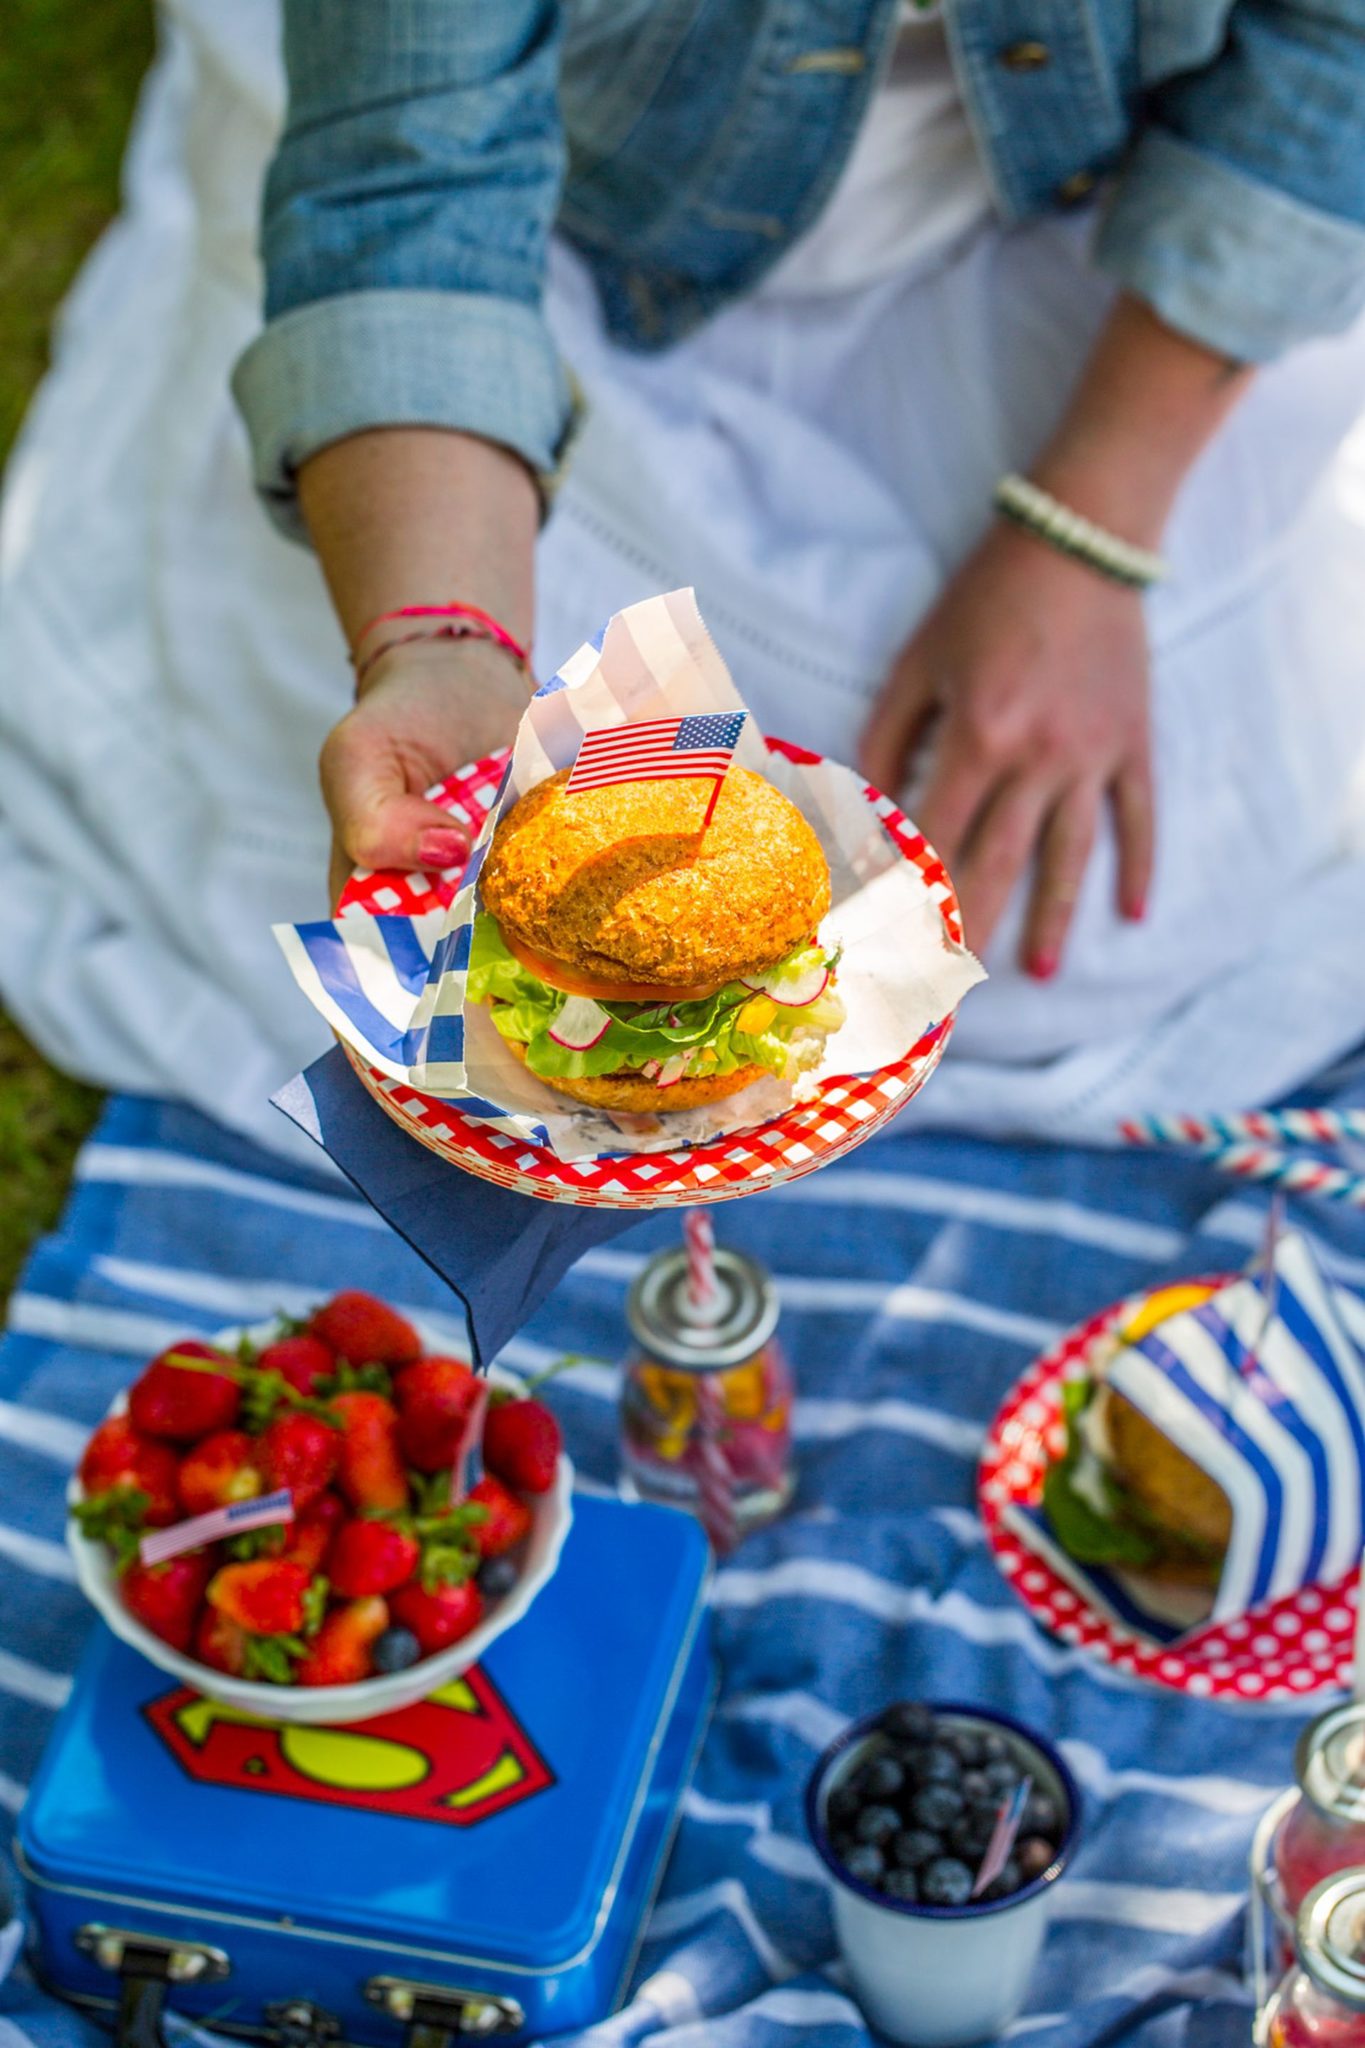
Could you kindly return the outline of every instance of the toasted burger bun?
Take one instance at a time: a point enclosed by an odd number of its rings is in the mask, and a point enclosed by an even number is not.
[[[1182,1584],[1216,1586],[1232,1531],[1232,1508],[1223,1489],[1124,1397],[1109,1392],[1105,1417],[1114,1479],[1139,1502],[1159,1530],[1169,1532],[1170,1542],[1148,1574]]]
[[[539,1077],[548,1088],[597,1108],[633,1114],[671,1113],[697,1107],[731,1096],[768,1073],[761,1065],[751,1064],[727,1074],[681,1079],[665,1089],[642,1075],[629,1073],[585,1078]],[[525,1046],[508,1039],[509,1049],[525,1064]]]
[[[767,970],[814,934],[831,901],[828,865],[816,836],[795,806],[762,777],[733,765],[726,776],[705,834],[699,830],[711,792],[709,783],[691,780],[631,783],[566,795],[567,770],[538,785],[502,817],[480,877],[484,904],[508,937],[547,959],[608,983],[645,983],[662,991],[716,987]],[[677,1084],[682,1088],[720,1086],[708,1081]]]

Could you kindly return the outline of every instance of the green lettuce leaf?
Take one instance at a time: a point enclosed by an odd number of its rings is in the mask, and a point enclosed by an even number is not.
[[[724,1075],[751,1063],[783,1076],[817,1064],[825,1035],[843,1023],[843,1005],[830,989],[803,1009],[776,1007],[762,1030],[741,1029],[741,1020],[755,993],[738,981],[694,1002],[603,1003],[611,1022],[599,1042],[585,1050],[561,1046],[548,1034],[568,997],[546,985],[514,958],[494,918],[482,913],[475,920],[467,982],[467,1000],[492,1003],[491,1017],[502,1037],[523,1047],[528,1068],[545,1079],[596,1077],[685,1057],[688,1073]],[[775,971],[794,977],[822,964],[832,969],[837,957],[809,943],[795,950]]]

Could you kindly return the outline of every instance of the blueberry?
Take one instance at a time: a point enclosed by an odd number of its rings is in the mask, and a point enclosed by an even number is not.
[[[514,1588],[521,1576],[517,1562],[512,1557],[503,1556],[490,1559],[482,1564],[477,1574],[477,1583],[484,1598],[490,1602],[502,1599]]]
[[[994,1820],[992,1815],[969,1811],[953,1824],[948,1835],[949,1844],[954,1853],[971,1862],[978,1864],[986,1849],[994,1831]]]
[[[982,1774],[985,1780],[998,1800],[1002,1799],[1014,1790],[1019,1781],[1020,1773],[1017,1763],[1010,1759],[998,1759],[987,1764]]]
[[[409,1629],[399,1626],[391,1626],[383,1631],[374,1641],[371,1653],[375,1670],[380,1673],[394,1673],[408,1668],[421,1659],[422,1653],[417,1637]]]
[[[920,1877],[920,1894],[925,1903],[944,1906],[962,1906],[970,1899],[973,1882],[973,1874],[965,1863],[953,1857],[940,1857],[930,1864]]]
[[[835,1787],[828,1796],[826,1811],[829,1822],[834,1827],[854,1821],[861,1806],[861,1797],[852,1784],[845,1782]]]
[[[979,1728],[968,1727],[953,1730],[947,1736],[947,1741],[963,1766],[969,1769],[979,1768],[988,1761],[984,1733]]]
[[[1044,1837],[1034,1835],[1021,1838],[1016,1846],[1016,1857],[1024,1883],[1031,1882],[1048,1869],[1055,1860],[1057,1852],[1055,1844]]]
[[[1014,1858],[1008,1858],[998,1875],[985,1889],[982,1895],[985,1900],[993,1901],[1010,1896],[1019,1890],[1023,1881],[1020,1866]]]
[[[1012,1760],[1012,1752],[1008,1740],[1000,1731],[992,1729],[981,1732],[983,1759],[986,1764]]]
[[[942,1838],[929,1830],[917,1827],[902,1830],[894,1838],[891,1845],[891,1854],[896,1864],[905,1869],[918,1869],[943,1853]]]
[[[919,1884],[913,1871],[905,1868],[893,1868],[884,1877],[881,1888],[885,1896],[898,1902],[911,1904],[919,1902]]]
[[[904,1701],[895,1703],[887,1708],[880,1718],[881,1729],[896,1741],[912,1745],[927,1743],[932,1739],[935,1731],[934,1717],[928,1707],[919,1702]]]
[[[893,1755],[885,1754],[875,1757],[865,1768],[859,1781],[866,1797],[876,1800],[895,1799],[905,1787],[905,1769]]]
[[[880,1849],[871,1843],[858,1843],[844,1859],[844,1867],[849,1876],[862,1883],[876,1885],[881,1881],[885,1868],[885,1860]]]
[[[854,1825],[854,1833],[859,1842],[879,1846],[886,1845],[899,1830],[901,1825],[900,1817],[895,1809],[887,1805],[873,1804],[863,1808]]]
[[[993,1807],[998,1804],[997,1795],[993,1793],[987,1774],[978,1768],[964,1771],[960,1781],[960,1789],[968,1807]]]
[[[1026,1804],[1021,1825],[1021,1832],[1027,1835],[1047,1836],[1055,1839],[1061,1833],[1061,1817],[1056,1800],[1046,1794],[1035,1790],[1030,1795]]]
[[[950,1827],[963,1811],[963,1803],[960,1792],[953,1786],[945,1784],[930,1784],[917,1791],[909,1803],[909,1817],[919,1826],[935,1832],[942,1832]]]
[[[938,1783],[957,1785],[961,1775],[961,1766],[957,1757],[946,1745],[936,1744],[925,1749],[918,1759],[916,1772],[917,1782],[922,1785]]]

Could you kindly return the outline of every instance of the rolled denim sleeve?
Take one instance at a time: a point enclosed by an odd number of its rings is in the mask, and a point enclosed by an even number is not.
[[[300,537],[294,478],[300,465],[327,444],[375,425],[420,425],[462,430],[505,445],[521,456],[547,489],[560,462],[575,410],[571,385],[541,314],[546,248],[564,177],[564,150],[557,104],[558,5],[552,0],[285,0],[289,117],[266,183],[263,220],[267,326],[238,362],[232,384],[250,435],[256,482],[278,524]]]
[[[1229,12],[1227,40],[1208,66],[1167,83],[1150,96],[1149,124],[1124,167],[1099,234],[1099,262],[1177,328],[1238,361],[1265,362],[1305,339],[1345,329],[1365,306],[1365,0],[1240,0]]]

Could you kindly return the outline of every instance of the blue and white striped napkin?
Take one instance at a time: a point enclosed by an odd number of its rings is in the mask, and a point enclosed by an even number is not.
[[[1359,1322],[1358,1305],[1324,1280],[1301,1233],[1280,1236],[1270,1266],[1249,1272],[1199,1305],[1175,1315],[1138,1340],[1120,1343],[1103,1367],[1103,1384],[1127,1400],[1223,1489],[1232,1509],[1232,1534],[1212,1607],[1197,1625],[1224,1623],[1314,1583],[1331,1584],[1358,1567],[1365,1547],[1365,1362],[1347,1324]],[[1080,1565],[1060,1548],[1040,1508],[1008,1511],[1017,1533],[1101,1612],[1148,1639],[1166,1643],[1191,1632],[1179,1617],[1182,1605],[1135,1575]]]

